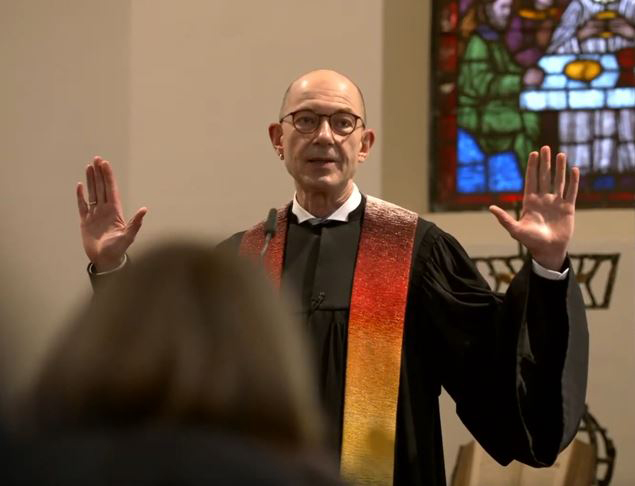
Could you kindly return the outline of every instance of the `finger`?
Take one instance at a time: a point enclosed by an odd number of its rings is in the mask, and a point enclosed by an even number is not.
[[[126,228],[126,232],[130,240],[134,240],[135,237],[141,227],[144,216],[147,214],[148,211],[146,207],[141,207],[137,212],[129,221]]]
[[[79,181],[76,186],[76,193],[79,212],[81,218],[84,219],[88,213],[89,207],[85,199],[83,188],[83,184]]]
[[[563,153],[558,153],[556,159],[556,166],[554,186],[554,194],[559,197],[563,197],[565,184],[566,170],[566,155]]]
[[[98,203],[103,203],[108,202],[105,191],[104,174],[103,176],[102,165],[104,161],[102,159],[98,159],[93,163],[95,170],[95,187],[96,199]]]
[[[550,192],[551,186],[551,151],[549,146],[543,146],[540,151],[539,182],[538,193],[543,194]]]
[[[513,235],[515,233],[515,229],[518,224],[516,220],[500,207],[493,205],[489,207],[489,211],[497,218],[499,222],[509,233]]]
[[[106,200],[110,202],[115,202],[119,201],[119,197],[118,188],[114,174],[111,164],[107,161],[103,161],[100,167],[102,172],[105,189]]]
[[[529,154],[528,159],[525,177],[525,187],[524,196],[526,197],[530,194],[536,193],[538,187],[537,176],[538,162],[539,156],[538,152],[534,151]]]
[[[93,165],[89,164],[86,168],[86,177],[88,193],[88,201],[91,205],[96,202],[95,176],[95,170]]]
[[[579,168],[577,167],[572,168],[569,182],[569,186],[565,197],[566,201],[574,205],[576,201],[578,191],[580,176]]]

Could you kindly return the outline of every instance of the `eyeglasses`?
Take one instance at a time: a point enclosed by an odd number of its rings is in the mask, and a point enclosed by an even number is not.
[[[332,131],[337,134],[342,136],[349,135],[356,129],[358,120],[361,122],[361,126],[365,126],[364,122],[361,117],[349,112],[336,112],[329,115],[315,113],[314,111],[304,109],[287,114],[280,119],[281,124],[287,117],[291,116],[293,125],[300,133],[307,134],[315,132],[318,128],[323,117],[327,118]]]

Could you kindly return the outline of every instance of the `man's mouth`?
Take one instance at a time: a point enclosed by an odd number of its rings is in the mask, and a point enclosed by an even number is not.
[[[337,161],[335,159],[323,158],[311,158],[307,160],[310,163],[333,163]]]

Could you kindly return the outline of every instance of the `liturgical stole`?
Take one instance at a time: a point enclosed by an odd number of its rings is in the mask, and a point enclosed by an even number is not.
[[[414,240],[418,218],[417,214],[368,195],[363,218],[353,280],[348,326],[341,464],[342,477],[361,485],[392,485],[393,480],[397,403],[399,387],[403,332]],[[263,260],[267,272],[276,286],[280,286],[283,268],[289,206],[277,210],[277,229]],[[246,232],[241,241],[240,254],[258,258],[265,241],[264,223],[260,223]]]

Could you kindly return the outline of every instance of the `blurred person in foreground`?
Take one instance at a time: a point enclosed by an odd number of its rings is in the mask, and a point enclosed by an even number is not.
[[[132,267],[104,283],[97,299],[92,299],[53,349],[45,363],[28,405],[25,426],[33,445],[16,468],[16,480],[59,481],[84,481],[88,484],[109,484],[109,480],[147,484],[258,484],[302,485],[337,484],[337,470],[322,452],[322,418],[311,379],[303,336],[281,307],[259,270],[207,246],[190,243],[166,244],[138,259]]]
[[[483,447],[503,465],[515,459],[533,466],[549,466],[575,435],[584,410],[587,374],[588,340],[584,303],[566,252],[573,234],[579,171],[573,167],[568,178],[566,156],[559,153],[553,162],[549,146],[528,154],[523,207],[518,221],[497,206],[489,209],[511,236],[527,248],[530,256],[504,295],[493,292],[456,239],[416,213],[362,193],[353,178],[370,153],[377,135],[368,125],[362,90],[346,76],[331,70],[315,70],[294,79],[284,94],[277,120],[269,125],[268,133],[274,153],[293,179],[296,191],[289,203],[277,210],[276,233],[266,251],[263,262],[273,282],[295,297],[295,306],[308,331],[318,374],[319,394],[328,415],[327,441],[339,455],[342,474],[363,484],[444,486],[445,476],[438,397],[443,386],[455,401],[458,415]],[[86,170],[88,194],[78,183],[77,194],[82,239],[94,285],[127,266],[125,254],[138,232],[148,208],[142,208],[126,223],[111,164],[97,156]],[[224,241],[223,246],[255,259],[266,246],[265,225],[261,223]],[[384,160],[387,169],[400,161]]]

